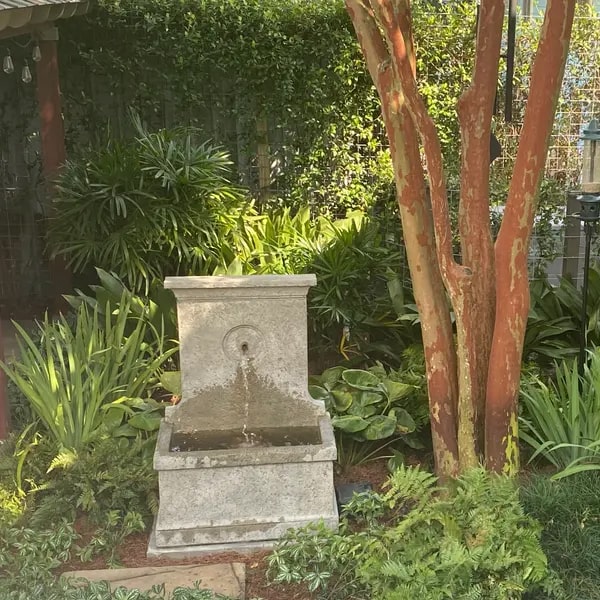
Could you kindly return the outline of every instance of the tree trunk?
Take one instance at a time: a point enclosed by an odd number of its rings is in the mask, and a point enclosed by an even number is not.
[[[440,475],[450,475],[478,464],[485,449],[489,469],[514,473],[518,460],[516,407],[523,342],[529,302],[527,256],[535,209],[535,197],[541,179],[568,47],[575,0],[549,0],[540,42],[534,65],[531,88],[520,145],[500,234],[494,247],[491,236],[489,206],[489,144],[497,80],[504,13],[504,0],[482,0],[481,4],[473,81],[460,99],[458,108],[462,145],[459,227],[461,246],[461,263],[452,254],[452,235],[441,149],[436,128],[418,91],[415,78],[415,58],[409,0],[345,0],[370,72],[379,94],[392,157],[408,261],[421,320],[427,367],[432,427],[437,468]],[[449,311],[443,288],[447,290],[456,316],[457,346],[454,350]],[[423,148],[431,192],[431,213],[426,196],[419,141]]]
[[[529,287],[527,262],[530,238],[536,209],[536,198],[543,172],[568,50],[576,0],[549,0],[532,72],[530,91],[517,156],[509,189],[505,212],[495,247],[496,271],[496,294],[500,300],[496,306],[495,326],[490,358],[486,410],[486,455],[488,469],[515,475],[519,466],[518,445],[518,396],[523,345],[529,307]]]
[[[449,309],[436,257],[432,218],[426,199],[425,181],[420,158],[418,140],[413,124],[403,104],[402,96],[395,85],[386,50],[372,15],[359,0],[346,0],[347,7],[355,28],[370,73],[380,97],[386,130],[389,139],[406,251],[415,297],[422,323],[422,336],[425,354],[434,456],[437,473],[441,476],[455,476],[458,472],[458,456],[456,436],[456,413],[457,393],[456,360]]]

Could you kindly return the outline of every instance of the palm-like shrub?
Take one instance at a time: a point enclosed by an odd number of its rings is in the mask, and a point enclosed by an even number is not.
[[[90,151],[80,159],[67,163],[57,183],[57,195],[54,199],[54,217],[49,224],[49,244],[52,254],[66,256],[74,270],[80,271],[92,266],[115,272],[134,290],[148,289],[153,280],[162,280],[166,274],[204,274],[214,268],[216,250],[225,238],[235,237],[236,222],[243,209],[243,197],[239,189],[229,181],[230,162],[225,152],[207,143],[198,142],[198,131],[190,128],[179,128],[148,133],[137,118],[133,117],[138,137],[131,142],[110,141],[104,148]]]

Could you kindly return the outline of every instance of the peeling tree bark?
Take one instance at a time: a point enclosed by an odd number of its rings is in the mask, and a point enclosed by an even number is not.
[[[434,454],[437,472],[444,477],[458,474],[458,456],[456,436],[456,412],[457,394],[456,361],[449,310],[436,257],[432,218],[426,200],[425,180],[420,158],[418,140],[414,126],[404,106],[403,97],[393,78],[386,49],[373,17],[360,0],[345,0],[370,72],[379,94],[394,167],[396,189],[408,262],[416,301],[422,321],[422,334],[426,363]]]
[[[575,8],[575,0],[549,0],[532,72],[530,91],[517,156],[509,189],[505,212],[495,247],[496,271],[496,294],[503,300],[497,303],[487,388],[486,433],[486,455],[488,469],[513,474],[518,470],[518,450],[517,409],[520,369],[525,331],[529,306],[529,288],[527,259],[536,206],[536,198],[543,172],[567,56]]]
[[[527,255],[535,208],[535,197],[541,178],[568,47],[575,0],[549,0],[538,53],[534,65],[529,103],[501,230],[494,247],[490,229],[489,196],[489,144],[498,70],[504,13],[504,0],[482,0],[473,79],[458,103],[462,147],[459,222],[462,261],[458,262],[452,254],[452,236],[441,148],[435,126],[417,89],[409,0],[345,0],[370,72],[379,94],[392,157],[408,261],[421,320],[427,365],[431,418],[437,469],[441,475],[452,475],[477,464],[485,457],[489,469],[512,472],[516,464],[516,406],[522,349],[528,306]],[[425,157],[431,193],[431,214],[428,206],[420,154],[422,148]],[[457,342],[455,348],[444,287],[447,291],[456,317]]]

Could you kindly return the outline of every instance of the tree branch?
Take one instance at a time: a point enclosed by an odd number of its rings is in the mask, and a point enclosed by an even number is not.
[[[469,266],[481,256],[482,250],[493,263],[489,208],[489,170],[491,123],[496,92],[504,13],[504,0],[482,0],[479,17],[474,70],[471,83],[460,98],[457,109],[459,118],[461,138],[461,193],[459,211],[459,227],[463,264]]]
[[[530,239],[536,207],[536,198],[543,172],[569,45],[576,0],[549,0],[547,6],[537,51],[532,70],[530,90],[517,156],[509,189],[505,212],[495,247],[497,296],[504,301],[496,303],[495,327],[491,351],[487,390],[486,423],[486,455],[488,468],[514,474],[518,466],[518,437],[517,402],[524,337],[530,301],[527,263]]]
[[[394,166],[394,173],[398,201],[403,227],[403,234],[415,298],[421,317],[423,342],[426,360],[432,435],[436,469],[439,475],[454,476],[458,469],[458,454],[456,442],[456,411],[458,388],[456,373],[456,355],[453,345],[449,308],[436,256],[437,252],[433,231],[432,216],[426,200],[425,181],[419,147],[419,139],[393,70],[387,48],[372,12],[361,0],[345,0],[348,12],[353,22],[368,68],[381,100],[382,111]]]
[[[417,89],[413,68],[414,60],[411,56],[412,51],[408,0],[401,0],[393,7],[391,0],[371,0],[372,9],[384,32],[392,61],[392,65],[403,94],[407,108],[422,140],[426,159],[431,191],[431,203],[434,220],[437,253],[441,272],[447,287],[455,287],[459,275],[466,274],[453,258],[451,228],[441,148],[436,128]],[[407,43],[401,28],[400,20],[407,29],[406,33]]]

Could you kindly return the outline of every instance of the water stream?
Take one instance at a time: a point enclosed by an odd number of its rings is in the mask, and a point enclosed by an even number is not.
[[[250,392],[248,380],[248,373],[250,366],[247,354],[248,349],[247,344],[242,344],[242,357],[240,363],[240,367],[242,375],[244,395],[244,416],[242,432],[246,445],[253,445],[253,438],[257,437],[252,433],[248,433],[247,429],[249,414],[249,402]]]

